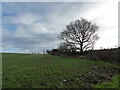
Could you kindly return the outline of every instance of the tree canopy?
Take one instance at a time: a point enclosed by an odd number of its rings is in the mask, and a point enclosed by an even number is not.
[[[99,37],[98,36],[96,32],[98,30],[98,26],[96,24],[89,21],[83,18],[79,19],[81,20],[78,19],[74,21],[71,22],[67,25],[66,26],[63,32],[60,33],[59,38],[67,42],[67,43],[76,45],[82,54],[83,51],[94,47],[94,44],[96,40],[98,40]]]

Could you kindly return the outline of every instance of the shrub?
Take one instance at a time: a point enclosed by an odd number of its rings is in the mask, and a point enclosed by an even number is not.
[[[112,49],[108,49],[98,50],[89,51],[87,55],[86,55],[88,59],[99,60],[107,61],[113,62],[115,62],[113,61],[118,62],[118,60],[120,52],[120,48],[116,48]]]

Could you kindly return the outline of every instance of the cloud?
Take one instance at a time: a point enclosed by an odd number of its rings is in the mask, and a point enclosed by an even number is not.
[[[45,23],[40,22],[40,17],[39,17],[35,14],[25,13],[21,15],[12,16],[7,18],[6,20],[11,20],[7,22],[7,24],[10,23],[17,25],[17,26],[16,30],[10,30],[4,29],[3,32],[3,50],[5,51],[10,49],[11,47],[13,51],[13,48],[16,48],[17,52],[27,52],[25,51],[29,52],[38,51],[40,52],[45,49],[51,49],[55,47],[56,42],[58,42],[57,38],[56,38],[58,34],[57,34],[51,30],[49,30],[45,24]],[[4,23],[6,23],[5,21]]]
[[[98,24],[100,28],[98,33],[100,37],[100,39],[96,44],[96,48],[100,48],[101,46],[106,47],[110,46],[111,47],[115,45],[109,42],[114,41],[116,45],[116,40],[117,34],[116,36],[117,31],[116,16],[116,3],[114,4],[107,3],[83,2],[78,3],[72,2],[58,2],[52,3],[44,2],[31,3],[27,2],[21,3],[16,3],[12,2],[14,3],[4,3],[3,6],[3,51],[25,52],[42,52],[43,50],[50,49],[57,47],[60,41],[57,37],[58,37],[58,35],[65,27],[69,22],[82,17],[97,23]],[[106,14],[106,10],[108,10],[107,12]],[[109,45],[106,44],[110,43],[109,44]],[[113,11],[114,13],[111,12]],[[112,22],[109,21],[114,21]]]
[[[30,27],[23,28],[25,27],[20,26],[22,27],[20,27],[15,31],[14,32],[14,33],[10,31],[4,30],[3,33],[3,43],[6,51],[9,48],[16,48],[18,52],[26,50],[30,52],[37,51],[41,52],[44,49],[42,48],[47,49],[51,49],[55,47],[56,46],[56,42],[58,42],[56,38],[57,36],[57,34],[46,32],[45,33],[44,28],[39,28],[38,26],[39,29],[43,29],[43,31],[39,30],[41,31],[35,31],[38,29],[36,29],[37,27],[33,26],[32,28],[32,25],[30,29]],[[3,49],[4,51],[4,48]]]
[[[13,21],[11,23],[17,24],[28,25],[33,24],[41,19],[40,18],[39,16],[32,15],[34,14],[24,13],[26,14],[19,14],[21,15],[11,17],[11,21]]]
[[[30,52],[37,51],[41,51],[42,49],[43,48],[50,49],[54,48],[55,45],[54,45],[57,41],[55,37],[57,37],[57,36],[51,33],[52,34],[44,33],[38,34],[34,33],[30,34],[32,33],[23,32],[25,33],[21,32],[23,33],[16,31],[15,33],[14,31],[14,36],[12,32],[9,32],[4,30],[3,35],[4,35],[3,38],[3,43],[4,45],[3,50],[5,47],[6,51],[8,48],[16,48],[18,52],[19,51],[23,51],[26,50]]]
[[[94,22],[95,20],[99,27],[98,35],[99,33],[100,39],[96,44],[96,48],[102,47],[107,48],[116,47],[114,46],[118,45],[118,2],[116,1],[111,1],[109,2],[104,2],[104,3],[103,5],[98,7],[99,8],[96,8],[90,11],[91,13],[90,12],[90,17],[94,15],[94,11],[96,14],[95,14],[96,16],[93,20]],[[115,43],[112,43],[113,42]]]

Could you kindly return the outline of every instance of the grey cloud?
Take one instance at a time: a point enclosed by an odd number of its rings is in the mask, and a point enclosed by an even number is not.
[[[17,25],[16,30],[7,30],[9,29],[3,30],[3,49],[6,50],[9,48],[16,48],[16,51],[19,52],[33,52],[37,51],[38,52],[42,52],[43,50],[50,49],[57,47],[59,43],[58,36],[59,33],[64,29],[65,25],[69,23],[71,21],[79,17],[81,13],[85,10],[86,10],[96,3],[74,3],[6,3],[3,7],[3,13],[7,13],[12,15],[8,16],[4,16],[3,18],[4,22],[3,20],[4,25],[6,25],[9,23],[15,25]],[[10,8],[8,11],[7,8]],[[33,15],[34,17],[34,18],[32,17]],[[18,5],[19,4],[21,5]],[[45,5],[42,5],[43,4]]]
[[[41,52],[41,49],[44,48],[44,49],[47,48],[45,49],[54,48],[55,45],[56,47],[56,41],[58,44],[58,40],[57,37],[56,39],[57,35],[51,34],[45,34],[33,35],[28,37],[24,37],[20,36],[19,37],[12,35],[11,37],[11,33],[10,33],[6,35],[5,36],[5,32],[2,34],[4,35],[3,38],[3,43],[5,46],[6,47],[10,45],[12,49],[13,48],[17,48],[21,51],[22,50],[26,50],[26,49],[30,51],[28,52],[37,51]],[[12,34],[14,34],[13,32]]]

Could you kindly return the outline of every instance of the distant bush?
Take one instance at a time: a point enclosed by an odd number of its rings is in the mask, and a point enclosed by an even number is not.
[[[96,60],[100,60],[114,62],[118,62],[119,61],[118,57],[119,59],[120,51],[120,47],[118,48],[106,49],[94,50],[84,51],[84,53],[80,54],[80,52],[72,51],[73,52],[69,51],[62,51],[58,49],[53,49],[50,51],[51,50],[47,50],[47,53],[53,55],[63,56],[76,57],[86,59]]]
[[[120,48],[115,48],[113,49],[105,49],[97,50],[89,51],[86,55],[88,59],[99,60],[107,61],[114,62],[114,61],[117,62],[120,60],[118,59],[120,54]]]

